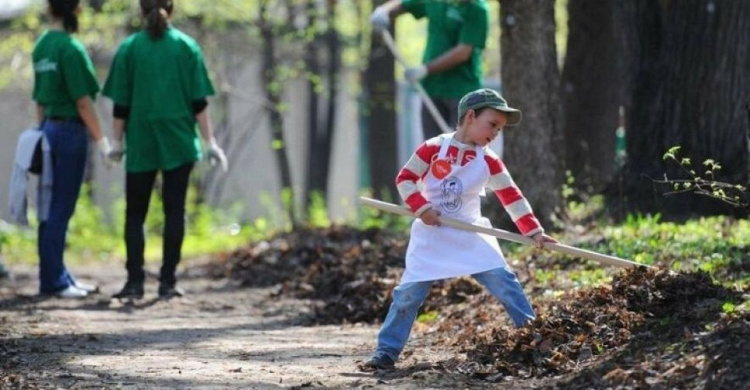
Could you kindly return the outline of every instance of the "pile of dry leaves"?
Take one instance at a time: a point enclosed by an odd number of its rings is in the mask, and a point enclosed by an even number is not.
[[[750,332],[750,319],[745,315],[722,316],[724,304],[741,302],[741,294],[715,284],[706,273],[676,273],[656,268],[639,268],[620,272],[609,285],[573,292],[551,300],[532,296],[538,315],[536,321],[521,329],[511,327],[498,302],[470,279],[456,279],[436,284],[422,310],[441,313],[434,329],[443,336],[438,340],[465,353],[465,358],[444,364],[445,369],[485,380],[498,381],[514,378],[556,378],[556,387],[621,386],[650,387],[657,384],[669,387],[731,386],[750,382],[750,361],[746,354]],[[314,300],[315,304],[313,323],[374,322],[382,320],[387,312],[391,292],[401,274],[407,236],[378,229],[363,230],[337,226],[326,229],[303,230],[283,234],[226,255],[209,270],[214,276],[238,279],[248,286],[281,285],[278,294]]]
[[[635,337],[652,337],[663,340],[680,338],[701,330],[703,325],[718,321],[724,302],[739,301],[738,294],[713,283],[706,273],[689,273],[675,274],[665,270],[638,268],[616,275],[611,285],[584,290],[568,296],[564,296],[547,305],[532,324],[518,330],[500,326],[459,339],[466,347],[469,365],[465,370],[473,374],[482,375],[540,376],[561,374],[576,368],[593,357],[627,344]]]
[[[392,290],[399,280],[402,271],[408,236],[380,229],[361,230],[343,226],[334,226],[326,229],[303,229],[278,235],[266,241],[262,241],[224,255],[217,261],[209,265],[209,273],[214,277],[226,277],[238,280],[245,286],[258,287],[280,285],[278,294],[299,298],[316,300],[312,323],[327,324],[366,322],[371,323],[383,320],[387,312]],[[457,280],[445,283],[436,283],[423,311],[431,310],[467,300],[469,296],[480,292],[479,286],[464,280]]]

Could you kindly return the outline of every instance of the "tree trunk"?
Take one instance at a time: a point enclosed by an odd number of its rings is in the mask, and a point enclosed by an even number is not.
[[[374,33],[371,38],[371,47],[368,66],[365,73],[365,81],[366,95],[364,100],[365,104],[368,161],[370,177],[370,186],[373,192],[374,196],[393,201],[400,199],[395,186],[395,180],[398,170],[396,114],[396,96],[394,70],[394,58],[383,42],[380,36]]]
[[[570,0],[568,5],[569,19],[569,33],[564,68],[562,75],[563,117],[563,131],[566,149],[566,169],[570,170],[576,181],[577,188],[592,192],[600,192],[615,174],[615,133],[619,120],[619,107],[624,105],[626,97],[624,93],[624,71],[617,46],[613,21],[614,0]]]
[[[318,192],[322,189],[320,181],[320,172],[323,168],[321,159],[325,158],[319,149],[320,127],[319,103],[321,98],[319,85],[321,76],[319,53],[320,40],[317,28],[318,23],[314,0],[308,0],[306,13],[308,20],[305,35],[311,34],[312,37],[306,48],[305,59],[308,89],[308,140],[307,170],[305,192],[303,199],[303,213],[307,212],[313,192]]]
[[[628,128],[627,139],[628,164],[625,171],[626,203],[628,209],[647,212],[660,212],[666,216],[683,217],[691,215],[736,212],[727,205],[711,198],[692,195],[663,196],[672,187],[664,188],[653,184],[653,179],[677,179],[686,177],[678,165],[663,160],[664,153],[673,146],[681,146],[680,155],[691,159],[691,168],[702,176],[704,171],[703,160],[713,159],[723,166],[716,180],[743,185],[748,182],[748,132],[743,107],[749,96],[750,86],[750,49],[746,43],[750,26],[750,2],[742,1],[687,0],[669,1],[629,0],[617,2],[619,23],[628,57],[633,59],[628,66],[632,101],[627,117]]]
[[[336,102],[338,78],[341,66],[340,57],[340,44],[337,31],[334,24],[336,1],[326,1],[326,26],[325,41],[327,59],[324,78],[322,73],[320,57],[320,37],[317,33],[308,47],[307,56],[307,70],[310,76],[308,84],[310,89],[308,106],[309,114],[309,142],[306,192],[304,201],[306,210],[309,205],[311,194],[317,193],[323,196],[325,201],[327,195],[331,152],[336,113]],[[308,12],[311,25],[317,24],[312,0]],[[326,103],[325,116],[320,117],[320,101]],[[326,88],[320,88],[323,79],[326,83]]]
[[[550,217],[560,204],[560,189],[563,182],[562,168],[564,143],[562,139],[560,114],[559,79],[555,42],[554,2],[545,0],[501,0],[502,35],[501,39],[502,77],[504,92],[510,105],[523,110],[523,120],[518,126],[505,128],[504,161],[514,179],[530,203],[536,215],[545,226],[549,225]]]
[[[262,79],[265,86],[265,97],[270,106],[269,111],[272,136],[272,148],[275,153],[280,173],[282,192],[282,207],[285,207],[290,221],[294,226],[298,222],[295,211],[294,198],[294,192],[283,129],[283,119],[279,111],[282,90],[279,85],[275,71],[278,66],[276,58],[276,42],[273,32],[273,27],[267,17],[266,3],[261,1],[259,27],[263,39],[262,60],[263,68]]]
[[[323,138],[320,143],[320,147],[324,155],[324,160],[320,164],[325,168],[318,179],[322,194],[327,198],[328,183],[330,168],[330,158],[331,152],[337,113],[337,108],[336,100],[339,90],[339,75],[341,72],[341,44],[338,33],[334,22],[335,20],[337,0],[330,0],[326,2],[327,6],[328,32],[327,30],[326,42],[328,51],[328,73],[327,77],[328,89],[327,87],[328,97],[326,114],[323,129]]]

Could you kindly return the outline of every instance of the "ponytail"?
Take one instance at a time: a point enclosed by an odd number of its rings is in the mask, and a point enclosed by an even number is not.
[[[173,9],[173,0],[140,0],[141,10],[146,22],[146,30],[153,39],[157,39],[163,36],[168,26],[168,21]]]
[[[47,0],[53,17],[62,19],[65,32],[73,33],[78,31],[78,19],[74,12],[79,5],[80,0]]]

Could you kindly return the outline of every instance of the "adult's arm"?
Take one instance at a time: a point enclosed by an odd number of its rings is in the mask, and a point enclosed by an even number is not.
[[[44,108],[42,105],[38,104],[36,105],[36,109],[37,123],[40,124],[41,124],[44,118]]]
[[[122,142],[124,133],[125,124],[125,120],[126,119],[114,117],[116,118],[113,118],[113,134],[112,136],[114,140],[118,142]]]
[[[195,115],[196,120],[199,126],[202,138],[209,144],[216,142],[213,134],[213,130],[211,122],[210,122],[208,113],[209,111],[208,107],[206,107]]]
[[[471,57],[474,46],[467,44],[461,43],[434,59],[425,65],[429,74],[441,73],[456,67],[468,61]]]
[[[405,11],[401,4],[401,0],[390,0],[380,6],[389,16],[392,20],[396,17],[404,13]]]
[[[91,98],[87,95],[85,95],[76,100],[77,109],[80,116],[94,141],[98,142],[103,136],[98,118],[97,117]]]

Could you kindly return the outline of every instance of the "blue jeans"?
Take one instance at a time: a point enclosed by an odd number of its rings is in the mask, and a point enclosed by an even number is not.
[[[424,281],[402,284],[396,287],[393,292],[393,301],[378,336],[378,344],[375,355],[385,355],[396,361],[405,345],[418,312],[429,291],[433,281]],[[472,275],[476,280],[487,288],[504,306],[516,326],[520,327],[535,319],[535,314],[515,274],[506,268],[497,268],[487,271]]]
[[[73,214],[82,184],[87,154],[88,142],[87,130],[84,125],[75,120],[55,121],[46,120],[42,126],[42,130],[45,134],[50,145],[53,163],[53,178],[52,193],[49,214],[46,221],[40,221],[38,232],[38,251],[40,259],[39,277],[40,281],[40,294],[50,294],[60,291],[75,283],[72,276],[68,272],[63,262],[63,255],[69,221]]]

